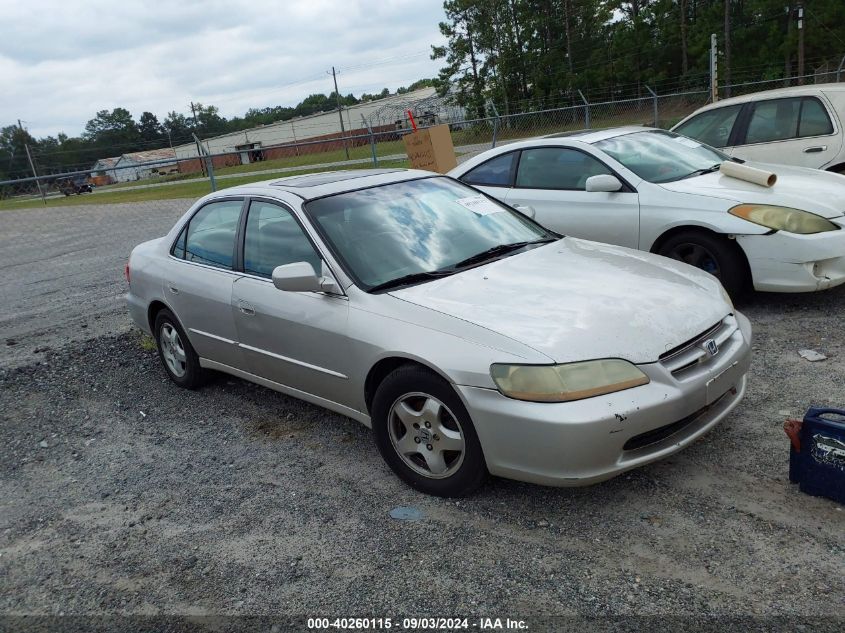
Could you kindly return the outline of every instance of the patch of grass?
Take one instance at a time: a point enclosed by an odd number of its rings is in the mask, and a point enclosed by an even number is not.
[[[101,193],[51,199],[47,200],[47,207],[57,207],[96,204],[113,204],[183,198],[198,198],[211,192],[209,179],[200,179],[166,186],[124,190],[118,189]],[[274,178],[272,174],[258,174],[236,178],[229,178],[218,181],[218,190]],[[44,206],[40,199],[13,199],[0,202],[0,211],[25,208],[40,208]],[[408,160],[393,160],[391,161],[380,161],[379,166],[384,168],[401,167],[408,167]],[[284,172],[277,176],[298,175],[325,171],[324,168],[305,168],[292,172]],[[371,168],[370,164],[339,166],[337,170]]]
[[[175,182],[183,180],[196,179],[199,174],[193,173],[180,173],[164,176],[157,176],[143,179],[143,180],[123,182],[97,187],[97,191],[110,191],[123,188],[141,185]]]
[[[156,351],[157,347],[156,343],[154,338],[144,333],[141,333],[139,342],[141,349],[147,352],[151,352]]]
[[[305,166],[323,163],[337,162],[347,160],[346,152],[342,148],[323,152],[314,151],[293,156],[219,168],[215,168],[215,175],[221,175]],[[390,155],[405,152],[403,141],[387,141],[377,143],[376,147],[378,156]],[[348,159],[370,159],[372,155],[371,146],[369,144],[349,148],[349,154]]]

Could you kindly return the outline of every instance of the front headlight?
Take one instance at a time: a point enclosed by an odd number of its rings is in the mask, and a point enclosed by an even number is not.
[[[649,383],[649,378],[638,368],[630,362],[619,359],[603,359],[558,365],[517,365],[495,364],[491,366],[491,376],[502,394],[515,399],[539,402],[563,402],[583,399],[623,390]]]
[[[811,234],[839,229],[836,225],[825,218],[809,212],[791,208],[770,205],[742,204],[729,209],[731,214],[767,228],[799,234]]]

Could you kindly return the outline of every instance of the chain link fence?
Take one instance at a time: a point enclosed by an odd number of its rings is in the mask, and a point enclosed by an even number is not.
[[[0,182],[0,209],[43,205],[50,206],[128,202],[158,199],[196,198],[211,191],[248,182],[324,170],[408,166],[402,137],[410,131],[410,121],[395,108],[362,120],[357,128],[310,137],[308,121],[298,123],[293,142],[262,128],[201,140],[171,148],[138,152],[98,160],[96,164],[70,172],[45,174],[39,173],[36,156],[29,176]],[[638,84],[629,95],[601,93],[602,99],[589,98],[580,91],[565,97],[565,103],[512,103],[503,115],[490,103],[485,117],[468,118],[465,109],[428,99],[413,107],[419,128],[448,123],[459,160],[500,143],[582,129],[597,129],[623,125],[644,125],[668,128],[710,100],[709,90],[666,90]],[[845,56],[839,62],[829,61],[817,67],[812,75],[744,82],[721,87],[721,96],[738,95],[785,86],[845,80]]]

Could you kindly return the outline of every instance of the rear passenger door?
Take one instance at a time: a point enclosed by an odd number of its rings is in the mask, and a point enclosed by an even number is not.
[[[786,164],[814,168],[822,167],[837,155],[841,143],[836,133],[835,125],[826,105],[820,98],[813,96],[804,96],[756,101],[748,105],[748,111],[743,114],[743,124],[732,155],[746,160]]]
[[[534,212],[534,219],[545,227],[565,235],[625,246],[636,249],[639,242],[639,195],[626,185],[619,175],[597,158],[583,150],[569,147],[538,147],[522,150],[518,160],[514,184],[505,201],[512,206],[531,207]],[[616,176],[623,182],[623,189],[616,192],[586,192],[586,181],[589,177],[604,174]]]
[[[239,275],[235,270],[235,256],[236,238],[244,201],[240,198],[212,201],[203,206],[194,214],[180,233],[171,250],[171,259],[164,282],[164,297],[180,321],[197,353],[201,357],[239,368],[244,364],[238,347],[235,323],[231,304],[233,283]]]

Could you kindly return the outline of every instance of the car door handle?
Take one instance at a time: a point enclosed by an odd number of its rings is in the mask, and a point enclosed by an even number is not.
[[[168,285],[168,288],[171,293],[175,294],[179,294],[179,289],[176,287],[172,285]]]
[[[255,316],[255,310],[253,306],[248,303],[243,301],[239,301],[238,305],[239,311],[248,316]]]
[[[817,153],[825,151],[827,148],[826,144],[825,146],[815,146],[806,148],[802,151],[805,153]]]

